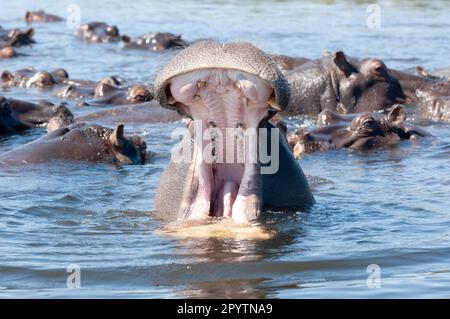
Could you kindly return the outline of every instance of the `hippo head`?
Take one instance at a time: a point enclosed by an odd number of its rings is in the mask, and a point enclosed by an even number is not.
[[[132,104],[145,102],[153,99],[153,93],[150,88],[144,85],[137,85],[130,88],[127,95],[127,101]]]
[[[29,87],[44,88],[49,88],[53,87],[56,82],[52,74],[48,72],[43,71],[39,71],[34,74],[26,83],[26,87],[31,88]]]
[[[109,136],[108,140],[110,147],[114,154],[120,164],[140,164],[145,162],[146,156],[146,149],[147,149],[145,141],[138,135],[134,135],[128,138],[124,136],[124,124],[119,124]]]
[[[405,97],[398,81],[393,77],[389,75],[386,65],[381,60],[373,58],[358,61],[351,59],[349,60],[341,50],[333,54],[326,52],[324,58],[332,73],[334,81],[333,86],[337,96],[337,111],[343,114],[374,111],[386,108],[398,103],[403,103]]]
[[[189,161],[182,202],[178,214],[185,219],[202,219],[210,217],[230,217],[236,222],[246,222],[255,218],[260,213],[261,193],[261,177],[259,164],[245,160],[239,162],[234,155],[241,152],[240,147],[244,142],[243,134],[253,130],[258,135],[258,128],[262,126],[277,112],[286,108],[290,98],[287,80],[268,55],[251,44],[243,42],[233,43],[220,43],[212,41],[200,41],[181,51],[158,73],[155,82],[155,97],[163,107],[174,109],[194,120],[190,131],[194,133],[192,155]],[[238,142],[229,143],[225,137],[227,135]],[[206,136],[207,143],[203,143],[201,136]]]
[[[356,114],[345,116],[341,116],[330,111],[322,112],[326,114],[319,115],[319,123],[324,123],[327,125],[317,127],[311,130],[300,129],[288,138],[296,158],[300,158],[306,153],[310,153],[335,149],[348,148],[360,151],[365,151],[377,148],[393,146],[402,140],[409,139],[414,135],[424,136],[418,131],[413,130],[411,125],[405,123],[406,117],[406,112],[402,106],[396,105],[386,114],[376,112]]]
[[[27,45],[34,44],[35,42],[33,38],[34,34],[34,30],[35,29],[31,28],[29,30],[23,31],[19,29],[12,29],[9,33],[7,38],[6,43],[11,46],[19,47],[23,45]]]

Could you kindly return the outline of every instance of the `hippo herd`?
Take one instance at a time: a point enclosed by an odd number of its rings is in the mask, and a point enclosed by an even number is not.
[[[314,203],[314,198],[297,159],[314,152],[344,149],[363,151],[399,146],[403,143],[431,137],[429,133],[407,120],[450,122],[450,68],[431,73],[418,65],[416,74],[391,69],[379,58],[352,58],[341,51],[324,53],[317,59],[269,54],[246,42],[224,43],[208,40],[190,42],[170,33],[149,33],[139,36],[121,35],[118,27],[100,21],[79,25],[75,36],[80,40],[93,43],[122,42],[124,49],[139,49],[152,51],[173,50],[176,54],[158,73],[153,83],[130,83],[116,75],[97,81],[72,79],[65,69],[39,70],[32,67],[14,71],[4,70],[0,76],[0,85],[5,88],[18,87],[43,90],[64,101],[57,105],[46,101],[35,103],[0,96],[0,135],[13,134],[38,127],[47,127],[47,134],[29,143],[0,155],[0,166],[22,165],[60,160],[111,164],[116,165],[143,164],[148,156],[147,145],[140,136],[125,136],[123,124],[169,122],[187,118],[187,132],[181,143],[181,150],[191,149],[186,161],[172,160],[161,178],[155,202],[155,210],[184,219],[203,219],[211,217],[227,217],[239,223],[252,222],[264,210],[286,211],[302,209]],[[239,154],[238,147],[243,140],[240,131],[267,129],[268,134],[257,133],[260,146],[274,152],[273,145],[278,147],[278,167],[273,173],[265,173],[269,167],[259,158],[255,161],[231,162],[220,160],[220,154]],[[35,43],[33,30],[5,30],[0,27],[0,59],[21,56],[15,49]],[[311,129],[302,128],[290,133],[282,117],[304,115],[316,117],[317,125]],[[59,17],[41,11],[25,13],[26,23],[64,21]],[[71,100],[79,107],[89,106],[101,109],[75,118],[68,105]],[[225,136],[231,129],[237,142],[223,141],[217,136]],[[205,145],[194,136],[208,134],[211,145]],[[204,154],[208,154],[212,159],[207,161]]]

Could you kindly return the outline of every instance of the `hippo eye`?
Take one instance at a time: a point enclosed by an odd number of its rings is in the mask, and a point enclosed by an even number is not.
[[[364,120],[362,124],[362,127],[367,128],[372,128],[374,125],[375,121],[373,119],[369,118],[369,119]]]

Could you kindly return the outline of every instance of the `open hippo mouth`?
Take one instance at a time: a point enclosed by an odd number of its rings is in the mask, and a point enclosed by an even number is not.
[[[287,88],[282,85],[274,85],[274,79],[280,81],[281,76],[273,69],[269,77],[264,73],[273,63],[264,56],[257,66],[265,65],[265,69],[254,70],[250,67],[238,67],[244,65],[236,56],[236,52],[226,45],[209,42],[205,42],[210,50],[212,45],[219,46],[213,48],[219,55],[209,57],[204,61],[194,60],[185,72],[173,72],[173,76],[166,78],[156,90],[157,97],[163,106],[175,109],[193,120],[190,125],[192,153],[183,191],[179,214],[182,219],[204,219],[210,217],[230,217],[236,222],[244,223],[256,218],[261,210],[262,187],[259,162],[252,151],[257,149],[259,128],[272,116],[286,105],[288,100],[279,103],[280,87]],[[261,56],[261,51],[252,46],[253,50]],[[183,59],[184,66],[190,62]],[[234,53],[234,61],[229,57]]]

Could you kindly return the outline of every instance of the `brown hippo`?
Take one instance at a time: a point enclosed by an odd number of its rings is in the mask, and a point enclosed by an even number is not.
[[[63,69],[57,69],[51,72],[43,71],[39,71],[32,67],[27,67],[29,68],[22,69],[12,73],[9,71],[3,71],[0,76],[1,86],[6,87],[12,87],[14,86],[19,87],[32,88],[51,89],[57,84],[64,83],[62,82],[68,78],[67,72]]]
[[[32,163],[43,163],[56,160],[65,161],[79,161],[120,165],[125,164],[140,164],[145,162],[146,154],[146,145],[142,138],[138,136],[125,137],[123,124],[118,125],[115,130],[97,125],[90,125],[83,123],[78,123],[65,127],[56,129],[52,131],[47,135],[23,146],[0,155],[0,165],[20,165]]]
[[[147,102],[153,100],[153,87],[140,84],[129,87],[112,87],[104,86],[101,94],[95,94],[93,99],[89,101],[86,105],[95,106],[105,106],[118,105],[137,104]]]
[[[55,105],[46,101],[42,101],[38,103],[34,103],[12,99],[8,99],[0,95],[0,133],[8,133],[45,125],[52,119],[59,120],[62,122],[72,121],[73,116],[69,109],[63,105]]]
[[[415,139],[421,137],[430,136],[430,134],[423,130],[405,122],[406,118],[406,112],[402,106],[396,104],[387,114],[379,112],[364,113],[358,114],[340,115],[328,110],[321,112],[318,117],[318,126],[309,130],[302,128],[298,130],[288,138],[295,157],[300,158],[305,154],[321,151],[333,150],[347,148],[359,151],[366,151],[376,149],[392,147],[396,145],[403,140]]]
[[[78,121],[100,123],[107,125],[118,123],[161,123],[180,121],[183,118],[175,112],[161,107],[157,101],[151,101],[138,104],[124,105],[116,106],[110,109],[93,112],[82,116],[75,119]]]
[[[278,211],[303,209],[315,202],[304,173],[278,130],[267,121],[277,112],[286,108],[289,101],[289,87],[285,77],[267,54],[248,42],[222,43],[211,41],[199,41],[178,53],[158,74],[155,81],[155,97],[162,106],[173,109],[193,120],[180,145],[178,152],[174,152],[170,164],[160,180],[155,202],[155,210],[169,216],[175,215],[180,219],[204,220],[210,217],[225,217],[239,223],[247,223],[256,219],[261,211],[272,209]],[[261,155],[262,149],[269,149],[270,159]],[[259,155],[255,154],[257,142],[259,138]],[[252,141],[246,142],[246,135]]]
[[[378,59],[366,59],[360,60],[348,59],[341,50],[335,53],[325,52],[321,59],[304,63],[286,74],[292,92],[290,102],[287,110],[296,114],[318,114],[323,110],[328,109],[344,114],[371,111],[387,108],[396,103],[403,103],[404,95],[401,87],[397,80],[389,74],[384,63]]]
[[[90,42],[101,43],[116,42],[120,40],[119,29],[114,25],[109,25],[105,23],[101,22],[90,22],[92,23],[83,24],[79,27],[76,34],[79,39]]]
[[[133,49],[140,49],[154,51],[160,51],[172,48],[184,48],[189,44],[181,38],[181,35],[177,35],[170,33],[161,33],[148,33],[136,38],[132,38],[128,36],[122,36],[122,40],[124,43],[124,48]]]
[[[9,46],[14,47],[18,47],[26,45],[30,45],[35,43],[35,40],[33,38],[34,34],[34,30],[35,29],[31,28],[25,31],[18,29],[12,29],[8,30],[4,29],[0,25],[0,47],[5,47]]]
[[[37,11],[27,11],[25,15],[25,20],[27,23],[38,22],[56,22],[63,21],[63,18],[62,18],[58,16],[46,13],[44,10],[39,10]]]

